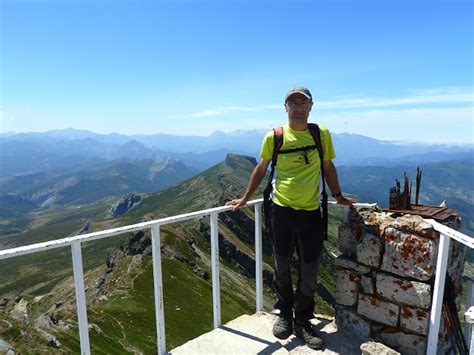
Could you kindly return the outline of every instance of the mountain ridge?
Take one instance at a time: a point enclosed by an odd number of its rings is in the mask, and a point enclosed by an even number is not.
[[[88,300],[88,314],[90,326],[92,350],[107,353],[119,348],[133,349],[139,351],[152,352],[155,345],[153,306],[153,279],[150,256],[150,237],[148,231],[83,244],[83,250]],[[43,225],[26,233],[0,239],[1,247],[43,241],[52,236],[74,235],[86,228],[91,232],[222,205],[227,200],[240,196],[244,190],[251,172],[257,162],[254,157],[229,154],[224,161],[176,185],[161,191],[144,194],[140,202],[118,218],[109,218],[108,211],[116,200],[109,199],[79,210],[71,208],[66,212],[51,211],[42,215]],[[18,300],[28,305],[27,320],[55,337],[60,350],[75,351],[79,349],[74,303],[68,300],[73,296],[69,250],[56,250],[44,255],[37,255],[26,258],[20,257],[10,263],[0,262],[0,268],[5,272],[0,275],[0,293],[10,292],[4,313],[0,317],[29,335],[28,339],[9,335],[12,328],[7,328],[8,342],[21,349],[26,344],[36,349],[48,349],[47,343],[35,329],[28,328],[27,323],[12,319],[9,315]],[[173,347],[212,328],[212,298],[209,263],[210,255],[209,217],[205,217],[177,225],[161,226],[165,316],[167,320],[166,336],[169,346]],[[219,251],[221,258],[221,288],[224,321],[254,309],[253,254],[253,208],[244,208],[235,212],[219,213]],[[337,227],[342,218],[342,209],[330,207],[329,240],[325,243],[319,278],[321,292],[316,297],[319,311],[325,315],[333,312],[329,300],[334,298],[335,283],[334,256],[339,254],[337,243]],[[268,237],[264,234],[263,245],[264,275],[268,275],[271,261]],[[266,309],[272,305],[267,278],[264,293]],[[370,186],[377,186],[373,182],[377,174],[369,175]],[[55,319],[60,326],[53,325],[48,319]],[[348,176],[357,182],[357,175]],[[15,289],[23,294],[11,294]],[[261,187],[254,198],[261,194]]]
[[[90,332],[92,350],[107,353],[124,348],[152,352],[156,343],[154,327],[153,282],[150,254],[150,234],[146,231],[118,238],[110,238],[83,245],[85,276],[89,324],[93,325]],[[49,343],[40,335],[46,332],[60,351],[78,351],[78,338],[70,267],[68,249],[50,251],[46,261],[41,253],[27,258],[22,257],[0,262],[0,268],[4,271],[0,276],[0,287],[5,311],[0,314],[0,324],[12,324],[2,335],[15,349],[23,351],[25,347],[46,351]],[[210,279],[210,229],[208,217],[186,222],[185,224],[161,226],[164,303],[167,320],[167,342],[172,348],[212,328],[212,287]],[[229,156],[226,160],[205,172],[165,191],[149,194],[121,217],[113,219],[104,216],[111,202],[101,204],[102,213],[88,213],[88,218],[84,220],[84,211],[73,214],[55,216],[50,228],[36,229],[26,236],[17,235],[3,240],[3,247],[31,241],[30,235],[34,233],[38,241],[51,236],[52,226],[57,230],[64,224],[74,228],[77,233],[87,223],[89,232],[174,214],[170,204],[175,198],[189,210],[195,207],[189,197],[206,191],[196,203],[211,207],[230,192],[225,189],[229,180],[239,192],[244,187],[236,184],[247,179],[256,161],[250,157]],[[254,285],[251,278],[254,273],[248,266],[253,263],[253,209],[244,209],[233,213],[221,214],[219,226],[219,247],[221,259],[221,278],[222,318],[224,322],[244,313],[251,313],[254,308]],[[15,314],[16,300],[28,306],[22,322],[14,319],[9,314]],[[28,340],[13,332],[13,326],[28,335]],[[269,308],[268,286],[265,286],[264,305]],[[268,276],[268,255],[264,261],[264,275]],[[117,335],[116,328],[123,330],[123,337]],[[106,255],[98,250],[108,248]]]
[[[34,137],[48,136],[49,137],[70,140],[74,140],[97,137],[117,137],[120,142],[124,143],[131,140],[141,141],[140,140],[133,137],[162,137],[186,139],[208,139],[214,137],[225,137],[234,136],[241,137],[265,134],[272,129],[240,129],[230,132],[216,131],[207,135],[199,135],[195,136],[189,135],[180,135],[164,133],[136,134],[131,135],[116,133],[98,133],[87,130],[83,130],[70,128],[61,129],[38,132],[10,132],[0,133],[0,138],[9,138],[17,136],[25,138],[29,136]],[[342,138],[354,137],[355,138],[361,138],[382,143],[390,144],[403,145],[443,146],[450,147],[468,147],[473,148],[474,143],[462,143],[456,142],[439,144],[431,142],[394,140],[379,139],[359,134],[346,132],[336,133],[331,133]]]

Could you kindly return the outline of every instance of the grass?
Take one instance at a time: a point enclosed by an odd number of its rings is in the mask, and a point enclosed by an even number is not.
[[[89,310],[88,317],[90,324],[95,324],[100,328],[100,332],[92,328],[90,332],[91,351],[98,354],[124,353],[133,349],[146,353],[156,353],[156,328],[155,323],[153,277],[150,257],[145,257],[143,263],[144,271],[133,281],[133,287],[125,292],[119,292],[112,298]],[[201,279],[184,264],[175,259],[163,258],[162,262],[163,278],[165,327],[167,350],[174,348],[189,340],[213,329],[212,300],[212,282]],[[222,322],[225,323],[245,313],[254,313],[254,302],[247,302],[236,296],[235,290],[221,288]],[[74,352],[80,351],[77,328],[57,336],[64,350]]]
[[[40,288],[35,290],[32,294],[43,294],[49,292],[59,280],[72,275],[72,269],[71,252],[69,247],[63,247],[33,254],[20,256],[13,258],[0,261],[0,295],[9,292],[22,293],[27,289],[39,284],[45,284]],[[86,271],[105,263],[106,257],[109,250],[120,246],[126,243],[128,239],[128,235],[117,236],[86,243],[83,244],[82,249],[84,270]],[[64,231],[69,230],[75,230],[73,225],[68,227],[61,225]]]
[[[115,285],[109,299],[88,310],[92,353],[103,354],[141,351],[145,353],[156,352],[156,337],[153,281],[150,257],[143,257],[143,272],[136,277],[132,287],[120,289]],[[213,320],[212,309],[212,281],[202,279],[184,263],[172,258],[162,259],[167,348],[171,349],[212,329]],[[249,176],[228,174],[229,167],[222,164],[211,169],[196,179],[191,179],[175,187],[150,195],[120,219],[96,221],[92,223],[92,230],[101,229],[138,222],[144,219],[207,208],[221,202],[216,196],[216,191],[221,192],[223,183],[239,190]],[[15,258],[0,264],[0,294],[9,291],[20,292],[39,283],[40,287],[33,291],[32,295],[48,293],[61,279],[72,276],[70,248],[62,248],[34,255]],[[86,221],[104,217],[104,211],[109,204],[104,203],[79,209],[70,208],[65,212],[52,216],[54,212],[42,214],[43,224],[34,230],[5,240],[10,244],[18,245],[33,241],[42,241],[75,233]],[[221,292],[222,322],[227,322],[245,313],[251,314],[255,312],[254,279],[240,275],[241,267],[233,262],[221,260]],[[162,229],[163,244],[209,272],[209,265],[195,257],[187,241],[190,235],[194,235],[197,248],[209,254],[210,244],[199,231],[199,222],[195,220],[183,223],[179,228],[168,226]],[[88,270],[104,264],[109,250],[127,244],[128,234],[83,244],[84,269]],[[332,222],[342,220],[342,209],[331,208],[330,238],[325,244],[325,263],[320,267],[319,280],[333,296],[335,291],[334,269],[331,265],[333,258],[329,252],[337,248],[337,223]],[[251,233],[240,227],[235,232],[221,223],[220,228],[233,242],[252,256],[253,248]],[[80,352],[77,328],[73,327],[70,331],[57,333],[58,340],[62,343],[61,351]],[[333,314],[332,306],[316,295],[318,313]],[[264,287],[264,300],[268,310],[275,297],[268,287]],[[263,254],[264,262],[273,265],[271,256]],[[245,209],[244,213],[253,220],[253,209]],[[124,276],[126,267],[120,271]]]
[[[6,341],[13,346],[17,354],[29,354],[50,353],[52,349],[33,327],[29,327],[28,330],[22,330],[25,328],[22,322],[11,318],[7,318],[5,314],[0,313],[0,338]],[[10,326],[6,324],[12,324]]]

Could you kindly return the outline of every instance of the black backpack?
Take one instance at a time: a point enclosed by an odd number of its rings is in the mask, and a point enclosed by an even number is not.
[[[325,187],[325,179],[323,165],[323,156],[324,158],[322,143],[321,144],[319,125],[312,123],[308,123],[308,127],[315,143],[315,145],[292,149],[285,150],[281,150],[283,143],[283,127],[274,128],[274,145],[270,176],[266,187],[263,193],[263,205],[266,229],[267,233],[271,234],[270,224],[271,206],[271,200],[270,196],[272,189],[272,182],[277,161],[278,155],[300,151],[304,151],[304,157],[307,164],[309,163],[307,156],[307,152],[314,149],[318,149],[319,156],[321,163],[322,191],[322,200],[320,206],[322,210],[323,232],[324,240],[327,240],[328,218],[328,196]]]

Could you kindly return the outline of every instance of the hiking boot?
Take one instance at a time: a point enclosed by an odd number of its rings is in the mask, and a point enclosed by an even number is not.
[[[280,315],[274,325],[272,331],[273,331],[273,335],[279,339],[283,340],[288,338],[293,332],[293,319],[292,315]]]
[[[314,335],[311,324],[308,320],[307,322],[306,322],[302,324],[295,323],[295,325],[294,334],[298,337],[303,339],[308,347],[312,348],[310,349],[318,350],[323,348],[323,341],[319,338]]]

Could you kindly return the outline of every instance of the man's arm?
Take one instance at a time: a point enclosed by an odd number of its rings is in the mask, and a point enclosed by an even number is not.
[[[260,158],[260,161],[254,169],[250,177],[246,192],[240,199],[235,199],[227,202],[225,206],[234,206],[233,211],[245,205],[260,185],[265,176],[268,166],[271,160]]]
[[[352,204],[356,201],[350,198],[346,198],[342,195],[338,180],[336,168],[332,162],[332,160],[323,160],[323,167],[326,181],[332,193],[337,196],[336,199],[337,203],[340,204],[352,206]]]

